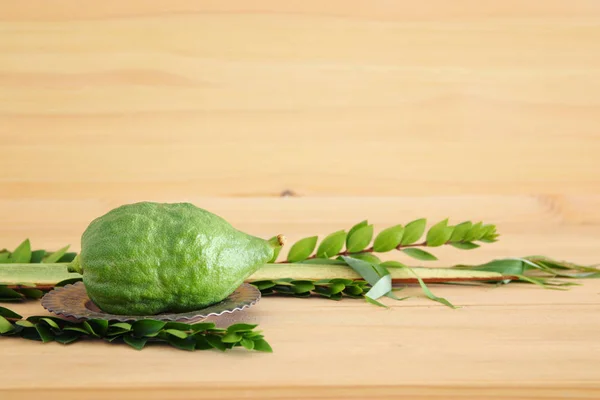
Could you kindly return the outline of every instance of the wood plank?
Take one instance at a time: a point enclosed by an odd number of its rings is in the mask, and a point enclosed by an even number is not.
[[[363,2],[235,2],[139,2],[81,9],[74,0],[63,0],[60,7],[39,2],[28,8],[13,2],[3,9],[0,42],[0,133],[3,151],[0,161],[1,191],[51,197],[76,196],[87,198],[110,196],[123,191],[140,195],[168,190],[176,196],[273,196],[288,190],[304,195],[349,195],[516,194],[599,193],[600,177],[595,155],[600,151],[599,106],[600,72],[600,6],[590,1],[508,2],[502,5],[465,1],[451,7],[437,0],[432,7],[404,2],[367,4]]]

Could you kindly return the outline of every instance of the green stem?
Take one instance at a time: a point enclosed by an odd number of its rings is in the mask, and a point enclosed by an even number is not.
[[[245,281],[252,282],[271,280],[277,280],[289,278],[295,280],[315,280],[340,278],[353,280],[362,279],[360,275],[346,265],[296,264],[292,266],[285,266],[270,263],[264,265],[254,274]],[[0,285],[15,286],[23,284],[33,284],[37,286],[50,287],[63,280],[82,277],[79,273],[69,272],[69,263],[47,264],[0,264]],[[425,282],[470,281],[500,281],[508,278],[499,273],[486,271],[460,270],[445,268],[434,268],[414,267],[413,269]],[[389,268],[392,279],[397,282],[412,282],[417,279],[406,269],[402,268]]]

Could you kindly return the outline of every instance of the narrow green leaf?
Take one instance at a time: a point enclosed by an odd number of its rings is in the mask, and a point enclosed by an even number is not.
[[[374,269],[373,265],[365,261],[353,258],[354,257],[343,256],[343,258],[350,267],[355,271],[364,279],[370,284],[373,285],[378,281],[380,277],[376,270]]]
[[[452,242],[449,244],[456,248],[464,250],[469,250],[474,249],[480,247],[479,245],[472,242]]]
[[[254,350],[256,351],[267,352],[272,353],[273,351],[270,345],[263,339],[256,339],[258,340],[254,340]]]
[[[55,252],[51,253],[46,256],[42,262],[45,263],[57,263],[66,253],[70,246],[68,245],[64,247]]]
[[[254,341],[248,338],[242,338],[241,343],[242,346],[248,350],[253,350],[254,348]]]
[[[195,349],[198,350],[205,350],[212,349],[213,347],[206,339],[202,334],[196,334],[198,335],[191,336],[189,337],[195,341]]]
[[[428,252],[421,249],[415,248],[406,248],[402,250],[405,254],[406,254],[416,259],[424,261],[429,261],[438,260],[435,256]]]
[[[459,224],[454,227],[453,232],[450,239],[451,242],[456,242],[463,241],[466,235],[471,229],[473,224],[469,221],[466,221]]]
[[[141,320],[134,322],[132,326],[133,334],[138,337],[144,337],[142,336],[150,337],[157,334],[167,323],[163,321],[144,319],[146,320]]]
[[[343,293],[351,295],[356,296],[363,294],[364,291],[363,290],[361,287],[352,285],[353,286],[346,286]]]
[[[522,261],[514,259],[498,259],[500,260],[495,260],[482,265],[468,268],[476,270],[483,271],[497,272],[503,275],[522,275],[524,272],[524,264]]]
[[[444,298],[438,297],[433,294],[429,289],[424,282],[413,270],[409,268],[409,269],[417,279],[423,291],[428,298],[434,301],[438,302],[447,306],[454,309],[458,308]]]
[[[3,307],[0,306],[0,316],[1,316],[12,319],[20,319],[23,317],[22,316],[11,310],[7,308]]]
[[[365,296],[364,298],[367,302],[378,306],[384,308],[389,308],[389,307],[378,301],[369,297],[367,297]]]
[[[381,263],[381,260],[376,256],[370,253],[356,253],[352,254],[352,258],[358,259],[369,262],[370,263],[377,264]]]
[[[226,347],[219,336],[213,335],[206,335],[205,338],[208,343],[214,348],[221,351],[225,351]]]
[[[276,285],[275,284],[273,281],[258,281],[250,283],[253,285],[261,291],[267,289],[271,288]]]
[[[453,232],[453,228],[448,226],[448,219],[446,219],[432,226],[429,230],[427,234],[426,239],[427,246],[432,247],[437,247],[443,245],[450,240]]]
[[[27,298],[35,299],[39,299],[43,297],[44,296],[44,292],[40,290],[32,288],[22,288],[18,290]]]
[[[353,235],[358,229],[365,227],[368,225],[368,221],[366,220],[364,220],[356,224],[349,230],[347,235],[346,238],[346,246],[348,246],[348,241],[349,237]]]
[[[402,238],[404,234],[404,227],[401,225],[395,225],[380,232],[375,239],[373,247],[375,252],[387,252],[392,250],[396,248],[401,242]]]
[[[13,325],[3,316],[0,316],[0,334],[5,334],[15,329]]]
[[[42,342],[45,343],[53,341],[54,337],[54,336],[49,327],[45,325],[39,323],[35,325],[35,328]]]
[[[368,246],[372,239],[373,235],[373,225],[368,225],[358,229],[351,234],[348,235],[347,244],[347,251],[351,253],[359,252],[363,250]]]
[[[402,268],[407,266],[397,261],[391,260],[390,261],[386,261],[379,264],[387,268]]]
[[[144,337],[138,337],[130,335],[126,335],[122,337],[125,343],[126,343],[133,348],[137,350],[142,350],[146,344],[148,340],[148,338]]]
[[[376,300],[384,296],[392,290],[392,284],[391,275],[387,274],[389,275],[385,275],[378,280],[367,293],[366,297]]]
[[[246,332],[251,331],[257,327],[259,325],[255,324],[238,323],[236,324],[231,325],[225,330],[229,333],[242,332]]]
[[[409,223],[405,226],[404,233],[401,241],[401,245],[407,245],[412,244],[418,241],[422,236],[425,230],[426,224],[426,219],[422,218]]]
[[[29,263],[31,259],[31,248],[29,239],[24,240],[11,254],[10,259],[12,263]]]
[[[344,230],[340,230],[329,235],[323,239],[318,248],[316,253],[317,257],[323,258],[327,258],[336,256],[342,249],[345,243],[346,239],[346,233]]]
[[[61,263],[68,263],[72,262],[77,255],[77,253],[75,252],[69,252],[65,254],[64,254],[58,262]]]
[[[15,322],[15,324],[24,328],[34,328],[35,326],[34,324],[29,321],[25,320],[19,320]]]
[[[304,260],[310,256],[315,249],[318,238],[317,236],[313,236],[302,239],[297,242],[291,247],[287,257],[287,262],[296,262]]]
[[[32,251],[31,256],[30,263],[41,263],[42,260],[46,253],[46,251],[44,250],[34,250],[36,251]]]

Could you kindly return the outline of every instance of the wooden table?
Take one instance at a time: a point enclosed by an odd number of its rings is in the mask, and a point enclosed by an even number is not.
[[[600,280],[565,292],[550,291],[531,286],[509,286],[497,288],[433,287],[436,294],[449,298],[462,308],[454,310],[420,298],[411,299],[400,303],[388,302],[391,307],[387,311],[354,299],[337,302],[321,299],[298,299],[266,298],[244,316],[245,320],[259,323],[274,349],[272,354],[249,353],[242,350],[223,353],[212,351],[190,353],[165,347],[150,347],[138,352],[124,345],[84,342],[67,346],[8,339],[0,341],[2,355],[0,393],[3,400],[29,396],[68,399],[94,399],[117,398],[150,399],[331,399],[400,398],[439,399],[472,398],[519,399],[596,398],[600,397],[600,346],[597,341],[600,330]],[[40,305],[34,303],[12,307],[26,314],[41,314]],[[409,288],[405,292],[419,297],[419,289]]]
[[[367,218],[378,230],[417,218],[483,221],[498,224],[501,242],[468,252],[439,247],[432,266],[483,262],[496,258],[539,254],[586,264],[600,263],[600,3],[586,0],[458,1],[360,0],[231,0],[226,2],[185,0],[82,1],[78,0],[4,0],[0,6],[0,247],[13,248],[28,236],[35,248],[58,249],[69,242],[77,252],[80,235],[91,220],[119,204],[143,200],[189,201],[223,216],[240,229],[264,238],[283,232],[291,242],[309,235],[325,235]],[[455,311],[418,297],[380,309],[360,301],[263,299],[246,317],[260,324],[275,350],[274,354],[187,352],[157,347],[138,352],[125,347],[86,342],[69,346],[0,339],[0,398],[127,399],[179,399],[195,397],[240,399],[509,398],[600,398],[600,281],[589,281],[566,292],[514,285],[496,288],[434,287],[435,292],[464,307]],[[26,315],[43,312],[35,302],[13,307]],[[405,291],[419,297],[420,290],[411,287]],[[398,253],[389,258],[408,261]]]

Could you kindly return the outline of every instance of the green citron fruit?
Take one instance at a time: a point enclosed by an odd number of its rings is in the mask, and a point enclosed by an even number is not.
[[[73,268],[83,274],[83,281],[90,299],[103,311],[114,314],[127,315],[151,315],[167,312],[185,312],[199,309],[223,300],[242,284],[244,280],[273,257],[275,244],[237,230],[221,217],[188,203],[163,203],[141,202],[121,206],[92,221],[81,237],[81,254],[74,260]]]

